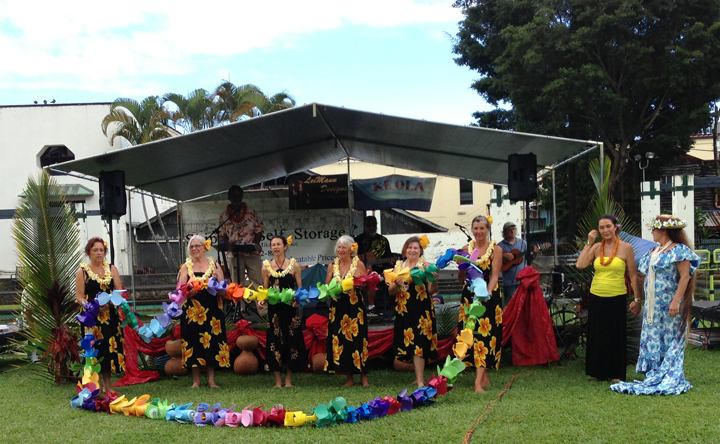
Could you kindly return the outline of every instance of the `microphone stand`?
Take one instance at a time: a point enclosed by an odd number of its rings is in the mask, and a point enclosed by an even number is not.
[[[455,223],[455,227],[456,225],[464,235],[465,234],[466,237],[468,242],[469,242],[473,239],[472,238],[465,227],[457,223]]]

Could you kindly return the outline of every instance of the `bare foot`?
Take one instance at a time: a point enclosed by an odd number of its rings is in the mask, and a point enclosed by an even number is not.
[[[272,387],[277,388],[281,388],[282,386],[282,384],[281,383],[277,383]]]
[[[361,383],[363,387],[369,387],[370,385],[367,379],[368,378],[364,376],[362,377],[361,378]]]
[[[294,388],[294,385],[290,383],[287,383],[286,381],[285,386],[285,387],[292,388]]]
[[[220,388],[217,384],[213,383],[208,383],[208,386],[211,388]]]
[[[612,379],[612,382],[615,383],[619,383],[620,381],[620,379],[619,379],[615,378],[617,379]]]
[[[350,380],[347,381],[347,382],[341,385],[341,387],[347,387],[352,386],[354,385],[354,381]]]
[[[483,394],[487,392],[483,389],[482,385],[477,382],[476,382],[474,386],[475,393],[481,393]]]
[[[195,389],[199,388],[199,383],[195,383],[190,387],[194,389]]]

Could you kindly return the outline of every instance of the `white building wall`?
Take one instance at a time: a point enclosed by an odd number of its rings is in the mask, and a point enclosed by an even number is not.
[[[14,242],[11,235],[12,220],[8,215],[19,206],[21,199],[17,196],[23,192],[29,176],[37,177],[40,170],[37,154],[47,145],[64,145],[72,151],[77,159],[100,154],[120,148],[119,138],[112,147],[108,138],[101,131],[101,121],[109,111],[110,103],[99,104],[41,105],[0,107],[0,152],[5,162],[5,167],[0,179],[0,186],[3,191],[0,195],[0,209],[3,215],[0,224],[0,277],[6,277],[10,273],[14,272],[17,265]],[[80,179],[75,177],[55,176],[59,184],[72,183],[81,184],[93,191],[94,195],[86,200],[86,211],[97,213],[99,209],[99,194],[97,182]],[[125,217],[120,217],[120,239],[116,239],[116,263],[121,273],[128,272],[126,226]],[[107,228],[99,215],[89,215],[87,221],[87,237],[81,232],[82,249],[88,237],[99,236],[109,240]]]

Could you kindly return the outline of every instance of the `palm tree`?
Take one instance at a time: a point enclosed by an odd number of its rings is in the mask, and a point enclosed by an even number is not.
[[[296,103],[294,98],[286,91],[281,92],[269,97],[257,86],[250,84],[237,86],[227,81],[220,84],[216,89],[214,95],[214,100],[218,109],[218,119],[222,122],[235,122],[243,116],[250,117],[254,117],[294,107]]]
[[[174,104],[177,109],[176,111],[169,111],[169,118],[172,123],[174,128],[180,127],[184,133],[188,133],[213,127],[219,123],[217,106],[213,101],[209,92],[204,89],[200,88],[189,93],[187,97],[174,93],[168,93],[163,98],[165,104],[170,103]]]
[[[21,314],[24,326],[23,335],[28,339],[30,347],[44,351],[43,357],[49,356],[48,371],[57,385],[70,377],[71,364],[79,362],[77,342],[79,337],[74,318],[78,310],[74,292],[76,272],[82,256],[79,246],[80,237],[72,207],[66,203],[64,195],[55,180],[42,170],[37,180],[29,178],[24,194],[26,198],[17,210],[13,221],[12,234],[16,246],[18,259],[22,271],[21,280],[24,288]]]
[[[101,124],[103,133],[107,136],[109,126],[113,124],[115,128],[111,133],[110,145],[112,145],[116,137],[124,137],[132,146],[163,139],[171,136],[167,126],[169,116],[163,105],[163,101],[157,96],[148,96],[139,103],[133,99],[125,98],[117,98],[110,107],[110,112],[103,120]]]
[[[117,98],[110,107],[110,112],[103,120],[101,125],[103,133],[107,136],[110,125],[114,127],[111,133],[110,144],[112,145],[116,137],[122,137],[132,145],[136,145],[172,137],[168,126],[169,114],[163,105],[164,100],[156,96],[148,96],[139,103],[133,99],[125,98]],[[149,220],[144,197],[141,197],[143,211],[154,241],[165,260],[168,268],[173,269],[175,262],[169,240],[160,214],[155,196],[150,196],[161,226],[170,256],[169,260],[160,244]]]

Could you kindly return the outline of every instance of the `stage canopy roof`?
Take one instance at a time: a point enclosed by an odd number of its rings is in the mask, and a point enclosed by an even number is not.
[[[127,185],[180,201],[184,201],[224,191],[234,184],[244,186],[322,166],[350,157],[366,162],[496,184],[507,184],[507,158],[510,153],[536,153],[539,168],[548,167],[595,146],[595,142],[424,121],[313,103],[306,105],[214,128],[60,164],[53,165],[54,169],[97,177],[102,170],[124,170]]]

